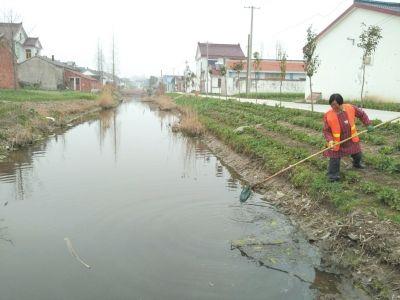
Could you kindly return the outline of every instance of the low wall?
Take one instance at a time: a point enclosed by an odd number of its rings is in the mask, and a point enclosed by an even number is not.
[[[257,92],[280,93],[280,81],[274,80],[257,80]],[[305,81],[296,81],[286,80],[282,82],[282,93],[305,93]],[[227,87],[228,85],[228,95],[239,94],[239,89],[237,83],[237,79],[232,78],[228,78]],[[246,80],[241,78],[240,83],[240,92],[246,92]],[[253,79],[250,92],[256,92],[256,83]]]

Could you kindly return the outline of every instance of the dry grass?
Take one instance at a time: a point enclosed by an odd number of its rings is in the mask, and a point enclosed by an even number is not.
[[[173,102],[171,98],[167,96],[159,96],[155,98],[155,101],[161,110],[166,111],[170,111],[177,108],[177,105]]]
[[[24,127],[19,124],[8,129],[8,135],[12,138],[10,139],[11,145],[10,144],[11,148],[12,149],[16,147],[24,146],[29,144],[32,143],[33,139],[33,135],[32,131],[27,128]]]
[[[165,111],[171,111],[175,109],[177,109],[178,106],[176,105],[170,97],[166,96],[155,96],[151,97],[145,97],[140,100],[143,102],[152,102],[154,103],[158,106],[160,110]]]
[[[184,107],[186,108],[181,108],[179,109],[182,115],[181,116],[181,120],[177,123],[172,126],[172,130],[176,132],[176,131],[180,131],[189,136],[195,137],[200,136],[201,136],[205,133],[205,129],[203,125],[201,123],[196,112],[193,109]]]
[[[98,102],[100,107],[101,107],[104,109],[108,109],[113,107],[114,105],[113,90],[111,86],[105,86],[100,94]]]

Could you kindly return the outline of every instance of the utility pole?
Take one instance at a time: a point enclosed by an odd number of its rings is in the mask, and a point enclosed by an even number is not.
[[[209,58],[209,53],[208,42],[207,40],[206,51],[207,60],[206,69],[206,94],[208,97],[208,84],[209,68],[208,62]]]
[[[251,9],[251,16],[250,33],[248,41],[248,48],[247,67],[247,74],[246,89],[246,93],[247,95],[250,91],[251,84],[250,80],[251,76],[251,64],[252,48],[253,28],[253,17],[254,9],[261,9],[258,7],[251,6],[249,7],[244,7]]]

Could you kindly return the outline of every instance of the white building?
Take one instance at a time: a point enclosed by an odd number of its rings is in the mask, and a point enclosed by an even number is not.
[[[221,87],[221,81],[214,76],[210,76],[210,71],[213,72],[220,66],[224,65],[228,59],[245,60],[246,58],[239,44],[225,44],[203,43],[199,42],[197,47],[196,58],[196,85],[195,89],[201,92],[207,92],[211,93],[215,88],[215,86]]]
[[[370,59],[366,67],[365,96],[369,98],[383,101],[400,102],[400,3],[383,2],[364,0],[356,0],[349,8],[318,35],[316,52],[321,62],[316,74],[312,78],[313,92],[321,93],[323,99],[327,99],[333,93],[341,93],[344,98],[349,100],[360,99],[362,76],[361,68],[362,62],[362,51],[357,45],[362,30],[361,26],[364,22],[366,26],[377,25],[382,28],[382,37],[375,52]],[[309,96],[309,91],[307,87],[305,95]],[[307,78],[306,88],[309,84]]]
[[[15,49],[15,53],[17,58],[17,63],[20,63],[32,57],[40,55],[41,49],[42,51],[42,46],[38,38],[30,37],[29,38],[21,23],[0,23],[0,33],[3,33],[6,39],[9,41],[13,40]]]
[[[251,81],[250,93],[280,93],[280,80],[281,76],[280,61],[273,59],[261,59],[257,69],[254,60],[252,60]],[[285,77],[282,81],[282,92],[287,93],[304,93],[306,76],[304,69],[304,61],[300,60],[286,60],[286,68]],[[241,61],[228,60],[226,64],[227,70],[226,80],[227,90],[227,95],[231,95],[241,93],[245,93],[246,89],[247,67],[247,62],[243,62],[243,69],[238,75],[238,72],[234,70],[234,65]],[[225,94],[224,84],[223,83],[221,93]],[[222,78],[222,83],[226,79]]]

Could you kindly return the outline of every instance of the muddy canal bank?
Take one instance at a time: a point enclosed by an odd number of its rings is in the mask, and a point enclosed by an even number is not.
[[[395,299],[399,298],[400,274],[397,267],[399,262],[399,226],[391,222],[380,220],[378,215],[372,211],[368,213],[356,211],[348,215],[339,212],[332,207],[328,203],[313,201],[300,191],[296,189],[287,181],[281,178],[276,178],[257,192],[262,193],[264,199],[278,208],[282,212],[289,216],[294,224],[305,234],[307,240],[319,248],[322,254],[322,268],[327,271],[347,278],[355,286],[361,287],[374,298]],[[239,174],[244,181],[254,183],[269,175],[260,165],[257,161],[236,153],[213,136],[205,135],[202,139],[216,155]]]
[[[101,111],[115,108],[122,100],[131,99],[130,94],[109,91],[104,91],[98,95],[88,94],[87,97],[93,97],[93,99],[79,100],[58,100],[36,101],[30,100],[28,96],[20,101],[0,101],[0,161],[4,160],[10,152],[39,142],[47,138],[48,135],[59,134],[69,128],[94,118],[98,118]]]

